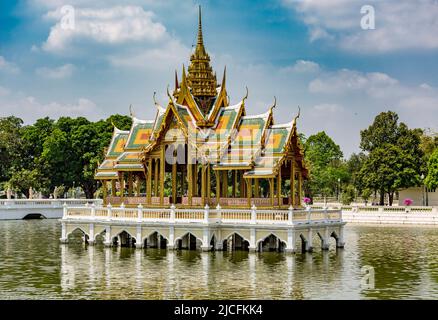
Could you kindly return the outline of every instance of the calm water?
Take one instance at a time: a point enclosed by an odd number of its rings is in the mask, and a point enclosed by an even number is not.
[[[281,253],[249,254],[245,252],[229,253],[225,252],[205,253],[190,251],[175,252],[155,249],[141,250],[122,248],[86,247],[80,243],[59,245],[60,225],[56,220],[34,220],[30,221],[0,221],[0,299],[7,299],[89,299],[217,299],[225,298],[234,299],[370,299],[383,298],[438,299],[438,228],[410,227],[382,227],[346,226],[346,246],[344,250],[321,252],[317,246],[313,254],[288,255]],[[361,270],[362,266],[372,266],[375,271],[375,290],[361,289]]]

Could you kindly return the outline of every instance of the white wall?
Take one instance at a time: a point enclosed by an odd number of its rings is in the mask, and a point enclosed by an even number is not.
[[[413,200],[414,201],[413,205],[415,206],[419,206],[423,205],[423,195],[424,191],[423,188],[419,187],[417,188],[411,188],[403,190],[399,192],[399,205],[403,205],[403,203],[404,199],[409,198]],[[436,192],[428,192],[428,205],[431,206],[438,206],[438,191],[434,191]]]

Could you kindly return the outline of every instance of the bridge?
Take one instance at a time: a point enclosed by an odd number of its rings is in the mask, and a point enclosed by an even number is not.
[[[62,218],[63,214],[63,208],[64,204],[70,206],[82,206],[94,204],[97,205],[102,205],[102,200],[98,199],[11,199],[13,200],[0,199],[0,220],[19,220],[29,218]]]
[[[67,243],[73,233],[79,231],[87,244],[92,245],[97,241],[102,241],[105,246],[130,246],[138,248],[199,249],[204,251],[217,250],[229,250],[242,249],[252,251],[258,251],[273,250],[293,253],[298,250],[312,252],[314,241],[321,240],[321,249],[328,250],[333,237],[337,247],[344,247],[344,224],[341,210],[317,209],[310,208],[297,210],[291,207],[287,210],[260,210],[254,206],[250,209],[225,209],[218,206],[213,209],[208,207],[197,209],[177,208],[173,205],[168,208],[144,208],[141,204],[137,207],[127,207],[97,206],[93,205],[88,207],[64,207],[64,214],[61,221],[62,227],[61,243]]]

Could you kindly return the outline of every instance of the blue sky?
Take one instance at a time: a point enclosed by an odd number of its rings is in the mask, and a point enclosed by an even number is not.
[[[275,114],[277,123],[291,120],[300,104],[302,111],[298,129],[308,135],[324,130],[341,146],[346,156],[359,150],[360,130],[368,126],[379,112],[389,110],[398,112],[402,121],[413,127],[438,129],[438,2],[434,0],[326,0],[220,1],[94,0],[21,0],[0,2],[0,116],[17,115],[30,124],[39,117],[85,116],[94,121],[115,113],[128,114],[131,103],[137,117],[152,118],[155,111],[152,98],[154,90],[162,104],[167,104],[166,87],[174,82],[174,69],[180,74],[183,63],[187,66],[192,46],[196,40],[198,3],[203,7],[204,41],[219,79],[226,64],[228,89],[232,103],[237,103],[244,95],[246,85],[250,89],[246,112],[253,114],[265,112],[276,95],[278,102]],[[375,30],[362,30],[362,5],[371,5],[375,11]],[[74,8],[75,29],[65,29],[62,24],[65,4]]]

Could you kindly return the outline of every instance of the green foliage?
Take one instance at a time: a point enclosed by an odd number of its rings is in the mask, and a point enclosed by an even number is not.
[[[363,191],[362,189],[361,195],[362,199],[366,202],[369,200],[372,194],[373,193],[371,189],[367,188],[366,187]]]
[[[421,166],[424,154],[420,147],[421,137],[423,133],[421,129],[415,129],[411,130],[403,123],[398,124],[398,116],[395,112],[388,111],[380,114],[376,117],[373,123],[368,129],[361,131],[361,148],[369,153],[361,168],[359,175],[361,186],[367,188],[380,192],[380,204],[383,205],[385,192],[389,195],[389,200],[391,205],[395,191],[420,184]]]
[[[87,197],[92,197],[97,188],[97,183],[94,179],[94,173],[98,165],[104,158],[103,150],[107,147],[112,136],[114,123],[119,129],[125,130],[129,129],[132,121],[130,117],[118,115],[114,115],[107,119],[96,122],[91,122],[82,117],[76,118],[62,117],[55,122],[47,117],[36,121],[33,125],[23,126],[22,120],[14,117],[0,118],[0,182],[8,181],[13,188],[27,196],[30,186],[41,191],[47,196],[58,186],[63,186],[67,189],[80,186],[84,191]]]
[[[307,194],[311,196],[318,194],[324,196],[328,196],[336,194],[339,190],[339,178],[343,183],[349,179],[347,169],[342,159],[343,154],[339,146],[324,132],[319,132],[318,134],[309,136],[304,145],[305,155],[306,162],[310,169],[310,179],[305,186]]]
[[[20,133],[22,127],[23,121],[20,119],[13,116],[4,118],[0,118],[0,181],[5,181],[10,178],[12,173],[16,168],[20,166],[20,163],[22,144]]]
[[[9,184],[12,189],[18,192],[23,194],[27,197],[29,197],[29,190],[31,187],[35,190],[39,190],[41,186],[40,182],[44,179],[36,169],[32,170],[22,169],[22,170],[14,172],[9,180]]]
[[[352,185],[348,185],[343,191],[341,196],[341,200],[342,204],[347,205],[351,204],[355,200],[356,196],[356,192],[354,187]]]
[[[437,147],[430,157],[428,163],[428,174],[426,177],[425,181],[425,185],[430,189],[437,189],[438,187],[438,149]]]

